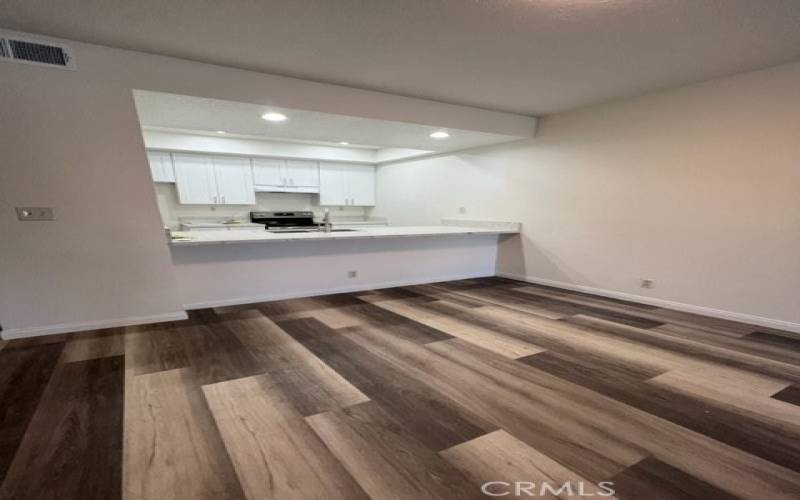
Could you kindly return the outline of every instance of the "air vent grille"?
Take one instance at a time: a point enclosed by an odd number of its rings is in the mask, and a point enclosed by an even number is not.
[[[7,32],[0,35],[0,60],[67,69],[76,69],[74,60],[68,47],[62,44],[25,36],[18,36]]]
[[[62,66],[66,67],[68,63],[69,57],[64,50],[60,47],[28,42],[20,40],[8,40],[14,57],[14,59]]]

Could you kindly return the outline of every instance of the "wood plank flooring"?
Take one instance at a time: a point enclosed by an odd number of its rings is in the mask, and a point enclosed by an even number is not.
[[[0,342],[0,500],[70,500],[457,499],[504,497],[661,499],[800,498],[800,335],[500,278],[475,279],[192,311],[187,321]]]

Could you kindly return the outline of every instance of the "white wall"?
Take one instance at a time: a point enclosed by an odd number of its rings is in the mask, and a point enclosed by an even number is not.
[[[0,317],[4,338],[177,317],[183,309],[159,215],[131,90],[140,89],[372,118],[410,122],[495,133],[522,134],[533,131],[534,121],[524,117],[383,94],[73,42],[68,42],[77,58],[78,72],[0,62],[0,107],[3,125],[0,129]],[[14,206],[54,206],[59,220],[39,223],[16,221]]]
[[[396,224],[426,224],[447,216],[459,216],[459,207],[466,207],[466,216],[523,221],[523,237],[517,241],[508,240],[501,249],[499,270],[513,275],[631,294],[776,320],[762,323],[800,329],[800,67],[798,63],[557,115],[544,119],[534,140],[378,167],[376,215],[387,216]],[[639,287],[640,278],[655,279],[656,287],[650,291]]]

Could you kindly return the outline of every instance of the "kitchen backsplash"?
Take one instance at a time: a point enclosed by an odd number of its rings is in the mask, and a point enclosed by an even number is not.
[[[290,193],[256,193],[256,205],[251,206],[235,205],[183,205],[179,204],[174,184],[156,183],[156,196],[164,225],[172,229],[179,229],[180,220],[195,217],[205,219],[220,217],[220,219],[237,218],[249,221],[249,212],[258,210],[267,211],[292,211],[309,210],[315,212],[316,217],[321,217],[325,207],[320,207],[317,203],[318,196],[312,194]],[[359,218],[366,217],[368,209],[364,207],[330,207],[333,217],[352,217]]]

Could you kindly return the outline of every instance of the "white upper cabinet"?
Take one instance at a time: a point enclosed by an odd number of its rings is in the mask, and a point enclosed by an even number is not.
[[[319,162],[311,160],[289,160],[266,158],[252,158],[255,187],[256,191],[287,192],[295,192],[316,193],[319,189]]]
[[[229,157],[213,157],[212,161],[214,166],[215,176],[218,198],[218,203],[222,204],[255,205],[255,192],[253,182],[253,177],[249,158]]]
[[[179,154],[173,154],[175,176],[179,200],[181,204],[217,204],[218,200],[213,162],[211,157],[199,155]]]
[[[285,165],[286,169],[286,175],[289,185],[293,187],[319,187],[319,163],[315,161],[303,160],[287,160]]]
[[[162,182],[171,183],[175,182],[175,178],[173,168],[173,164],[170,152],[158,151],[147,151],[147,155],[152,175],[154,182]]]
[[[255,185],[259,187],[280,187],[284,186],[284,165],[285,161],[281,159],[265,158],[253,158],[252,162],[254,181]]]
[[[336,163],[320,163],[320,205],[347,206],[375,206],[375,170],[373,166]]]
[[[181,204],[233,204],[250,205],[255,204],[255,196],[252,173],[249,159],[232,157],[215,157],[200,155],[175,153],[173,157],[178,195]]]

